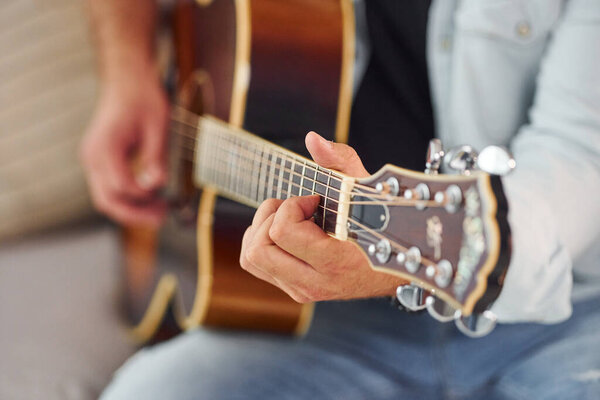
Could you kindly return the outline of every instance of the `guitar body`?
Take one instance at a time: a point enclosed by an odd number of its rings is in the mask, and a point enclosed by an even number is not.
[[[303,138],[308,131],[313,130],[332,140],[346,141],[351,107],[354,52],[354,17],[351,0],[199,0],[178,2],[174,14],[174,36],[180,104],[194,113],[212,115],[235,126],[246,129],[295,152],[305,154]],[[255,278],[239,267],[239,254],[243,233],[252,220],[254,209],[220,197],[210,187],[199,192],[191,183],[191,161],[179,167],[186,200],[199,199],[196,228],[170,222],[178,233],[169,235],[169,239],[185,253],[196,244],[197,256],[178,257],[164,264],[158,256],[161,241],[159,232],[135,227],[124,227],[125,273],[127,310],[134,322],[133,335],[140,342],[165,338],[179,331],[202,325],[215,328],[258,330],[301,335],[309,327],[313,306],[297,304],[279,289]]]

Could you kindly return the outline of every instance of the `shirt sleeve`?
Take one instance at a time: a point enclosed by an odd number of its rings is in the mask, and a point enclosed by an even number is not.
[[[503,184],[509,203],[509,221],[512,232],[513,253],[502,291],[492,308],[500,322],[534,321],[546,323],[560,322],[571,315],[572,263],[600,238],[600,3],[596,0],[572,0],[566,4],[562,20],[558,23],[541,65],[528,124],[522,127],[510,145],[518,166],[512,174],[503,178]]]

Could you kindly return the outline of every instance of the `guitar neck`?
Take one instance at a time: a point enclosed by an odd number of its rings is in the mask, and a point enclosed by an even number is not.
[[[285,199],[296,196],[319,195],[321,199],[314,216],[316,223],[329,233],[335,233],[337,215],[339,206],[342,184],[345,177],[332,170],[321,167],[312,161],[240,129],[235,129],[230,125],[212,117],[200,117],[198,135],[194,158],[195,170],[194,174],[195,182],[201,186],[210,186],[216,188],[220,194],[233,200],[256,208],[267,198]]]

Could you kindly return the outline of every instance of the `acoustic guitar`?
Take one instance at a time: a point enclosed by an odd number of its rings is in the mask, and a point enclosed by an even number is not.
[[[179,96],[172,113],[170,154],[171,180],[168,190],[180,226],[192,226],[195,218],[197,265],[178,263],[170,267],[156,259],[159,231],[133,227],[124,228],[126,298],[129,313],[134,322],[133,336],[141,342],[159,339],[201,325],[216,328],[258,330],[301,335],[309,326],[314,305],[297,304],[279,289],[257,279],[240,268],[238,259],[242,235],[252,218],[253,210],[266,199],[318,194],[321,199],[313,221],[336,239],[353,241],[365,254],[373,268],[408,279],[413,284],[399,289],[398,299],[410,309],[426,308],[439,320],[454,320],[466,332],[475,332],[479,322],[499,293],[510,257],[510,234],[506,220],[507,207],[499,177],[467,168],[462,176],[436,174],[443,154],[434,141],[427,174],[387,165],[369,178],[358,179],[321,167],[303,155],[303,137],[311,129],[335,141],[346,142],[351,107],[354,52],[354,18],[352,0],[218,0],[177,3],[174,18]],[[469,151],[455,152],[452,161],[469,162]]]

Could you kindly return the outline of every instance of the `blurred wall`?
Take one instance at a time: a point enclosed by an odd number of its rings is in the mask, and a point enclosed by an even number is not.
[[[85,2],[81,0],[2,0],[0,4],[0,240],[77,219],[92,213],[82,172],[77,159],[77,147],[93,108],[96,91],[95,70],[84,7]]]

